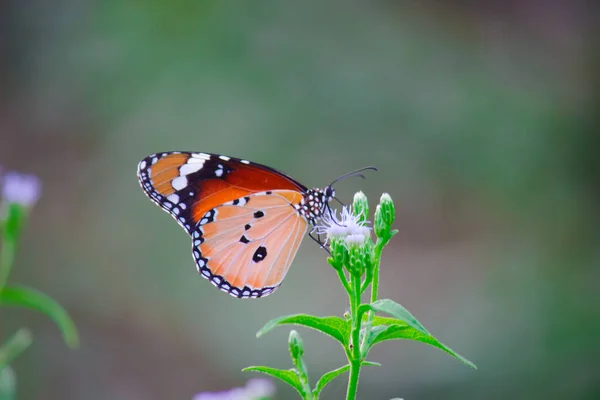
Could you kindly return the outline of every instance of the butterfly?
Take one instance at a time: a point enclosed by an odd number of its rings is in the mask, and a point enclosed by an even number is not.
[[[363,170],[376,168],[368,167],[340,177],[324,188],[310,189],[286,174],[270,167],[242,159],[209,153],[174,151],[149,155],[138,163],[137,175],[141,186],[147,196],[164,210],[170,214],[192,239],[192,252],[199,274],[223,291],[239,298],[259,298],[273,293],[281,284],[310,225],[315,226],[318,220],[327,210],[332,211],[328,204],[335,196],[334,183],[343,178],[354,175]],[[323,242],[315,238],[308,234],[323,247]]]

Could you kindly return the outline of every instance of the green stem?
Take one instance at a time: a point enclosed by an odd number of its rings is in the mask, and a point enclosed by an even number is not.
[[[343,271],[343,268],[335,268],[342,283],[349,297],[352,295],[352,290],[345,275]]]
[[[5,285],[11,270],[14,261],[14,257],[16,250],[16,241],[11,238],[5,236],[0,253],[0,292],[2,291]]]
[[[386,241],[379,238],[374,249],[374,258],[373,263],[374,263],[372,275],[370,303],[377,301],[378,295],[379,273],[380,262],[382,250],[385,245]],[[366,357],[368,350],[366,342],[366,338],[368,338],[370,334],[372,326],[372,322],[374,318],[374,312],[370,311],[368,314],[364,337],[365,341],[361,344],[361,356]]]
[[[376,246],[374,250],[374,261],[373,274],[371,290],[370,302],[372,303],[376,301],[378,297],[379,272],[381,253],[382,253],[383,245],[379,246]],[[369,320],[373,319],[372,318],[373,313],[369,313]]]
[[[314,399],[312,391],[310,387],[309,381],[303,359],[299,359],[296,366],[297,372],[304,391],[304,397],[303,395],[304,400],[312,400]]]
[[[352,348],[348,350],[351,357],[349,358],[350,370],[350,374],[346,400],[354,400],[356,396],[361,364],[360,332],[362,324],[362,313],[358,313],[361,297],[361,287],[360,276],[351,275],[352,292],[350,296],[350,300],[352,313],[352,323],[351,342]]]

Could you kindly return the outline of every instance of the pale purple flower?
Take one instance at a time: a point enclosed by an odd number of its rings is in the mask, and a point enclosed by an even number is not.
[[[39,180],[36,176],[14,172],[9,172],[2,178],[2,200],[6,202],[19,204],[27,207],[31,207],[36,203],[40,196],[41,192],[41,185]]]
[[[250,398],[255,399],[259,399],[272,397],[275,393],[275,385],[270,380],[258,378],[254,378],[247,381],[245,389]]]
[[[264,379],[255,378],[248,381],[245,387],[241,388],[236,388],[219,392],[205,392],[196,394],[192,400],[253,400],[266,399],[274,395],[275,387],[271,381]]]

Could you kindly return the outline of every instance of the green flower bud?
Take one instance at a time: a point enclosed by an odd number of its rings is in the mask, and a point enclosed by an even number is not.
[[[374,220],[374,229],[377,236],[381,238],[387,236],[390,231],[395,218],[395,209],[394,204],[389,194],[385,193],[381,195],[380,203],[376,209]]]
[[[354,195],[352,210],[354,215],[357,217],[357,222],[361,224],[366,223],[369,215],[369,207],[367,198],[361,190]]]
[[[349,251],[348,268],[348,272],[356,276],[363,276],[365,269],[365,265],[364,246],[351,245]]]
[[[344,240],[336,237],[332,237],[330,245],[330,253],[331,251],[330,264],[336,269],[342,269],[348,259],[348,250],[345,245]]]
[[[389,230],[389,229],[386,225],[382,217],[381,204],[377,204],[374,216],[374,231],[377,237],[380,238],[384,237]]]
[[[298,332],[292,329],[290,332],[288,343],[289,341],[289,348],[290,354],[293,360],[296,361],[302,358],[304,350],[303,349],[303,342]]]
[[[364,255],[364,259],[365,267],[368,271],[372,271],[374,267],[375,263],[373,262],[374,254],[374,245],[371,239],[367,240],[363,249]]]
[[[380,199],[380,203],[382,207],[383,217],[385,222],[391,227],[395,219],[395,207],[393,201],[391,197],[388,193],[383,193]]]

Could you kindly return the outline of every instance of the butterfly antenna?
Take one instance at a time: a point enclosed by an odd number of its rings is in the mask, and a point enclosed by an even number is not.
[[[361,172],[368,170],[378,171],[377,170],[377,168],[373,166],[367,166],[343,175],[335,179],[329,186],[331,186],[340,181],[348,178],[357,176],[363,178],[361,179],[365,179],[365,177]]]
[[[343,208],[345,205],[341,200],[334,196],[333,199],[337,201]]]

